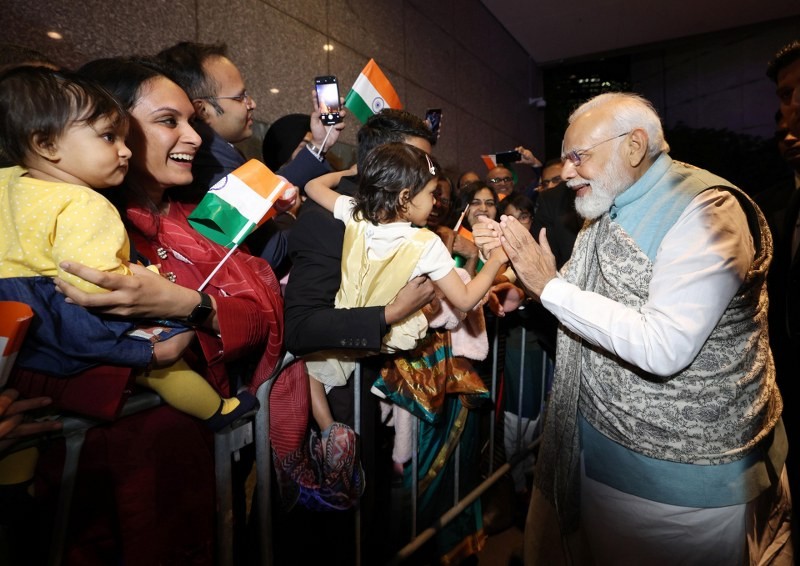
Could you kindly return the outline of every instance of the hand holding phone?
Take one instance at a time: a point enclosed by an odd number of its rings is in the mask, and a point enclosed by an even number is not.
[[[436,139],[438,139],[440,129],[442,113],[442,108],[431,108],[426,111],[425,120],[429,128],[430,128]]]
[[[321,122],[326,125],[332,125],[341,122],[340,110],[341,112],[338,84],[338,79],[334,76],[319,76],[315,78],[315,85]]]
[[[495,153],[495,160],[498,165],[505,165],[518,162],[521,160],[521,156],[520,152],[515,150],[501,152]]]

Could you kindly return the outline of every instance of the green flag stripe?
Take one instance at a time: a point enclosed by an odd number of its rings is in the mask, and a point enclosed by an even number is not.
[[[248,223],[248,219],[232,206],[212,193],[208,193],[189,217],[190,224],[199,232],[216,243],[225,246],[229,246],[234,243],[234,239],[241,229]]]
[[[345,100],[345,105],[355,116],[361,123],[365,123],[369,117],[374,114],[372,110],[355,90],[351,90],[348,94]]]

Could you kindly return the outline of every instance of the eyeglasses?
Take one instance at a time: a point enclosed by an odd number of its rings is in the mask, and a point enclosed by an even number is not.
[[[483,205],[487,207],[494,207],[495,205],[495,201],[490,199],[491,200],[486,200],[474,199],[476,200],[472,200],[469,204],[471,208],[475,207],[479,207]]]
[[[588,148],[573,150],[562,154],[561,159],[563,164],[564,163],[569,160],[575,167],[579,167],[582,163],[583,158],[589,151],[602,144],[619,138],[628,135],[632,131],[628,131],[623,133],[598,142]]]
[[[560,176],[556,176],[548,179],[541,179],[540,184],[540,186],[553,186],[557,185],[562,182],[562,178]]]
[[[246,90],[241,93],[237,95],[229,96],[203,96],[197,98],[206,100],[209,99],[228,99],[233,100],[240,103],[244,103],[248,100],[252,100],[252,98]]]
[[[493,184],[508,183],[513,181],[513,177],[500,177],[496,178],[492,178],[488,179],[488,182]]]
[[[443,194],[439,191],[434,191],[432,194],[434,197],[437,203],[444,207],[449,207],[451,203],[451,199],[440,196]]]

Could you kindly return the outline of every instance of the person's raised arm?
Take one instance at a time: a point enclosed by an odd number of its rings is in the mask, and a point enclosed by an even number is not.
[[[305,189],[306,195],[328,211],[333,212],[336,201],[341,195],[333,189],[337,186],[343,177],[355,174],[355,168],[348,170],[330,173],[313,179],[306,184]]]
[[[467,312],[476,306],[483,298],[492,286],[497,273],[507,262],[507,258],[502,249],[499,248],[493,251],[481,270],[470,282],[465,285],[455,270],[451,270],[446,276],[434,282],[451,304],[462,311]]]
[[[514,149],[520,153],[520,160],[517,162],[523,164],[528,165],[534,168],[542,168],[542,162],[528,149],[522,146],[519,146]]]

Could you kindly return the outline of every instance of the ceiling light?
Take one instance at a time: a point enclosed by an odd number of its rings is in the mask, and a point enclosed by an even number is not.
[[[334,48],[333,44],[327,43],[323,45],[323,50],[328,52],[333,50]]]
[[[63,39],[63,38],[62,34],[54,30],[50,30],[52,31],[48,31],[46,35],[50,38],[55,40],[59,40]]]
[[[269,89],[269,92],[273,94],[278,94],[280,92],[278,88],[274,88],[274,87]]]

